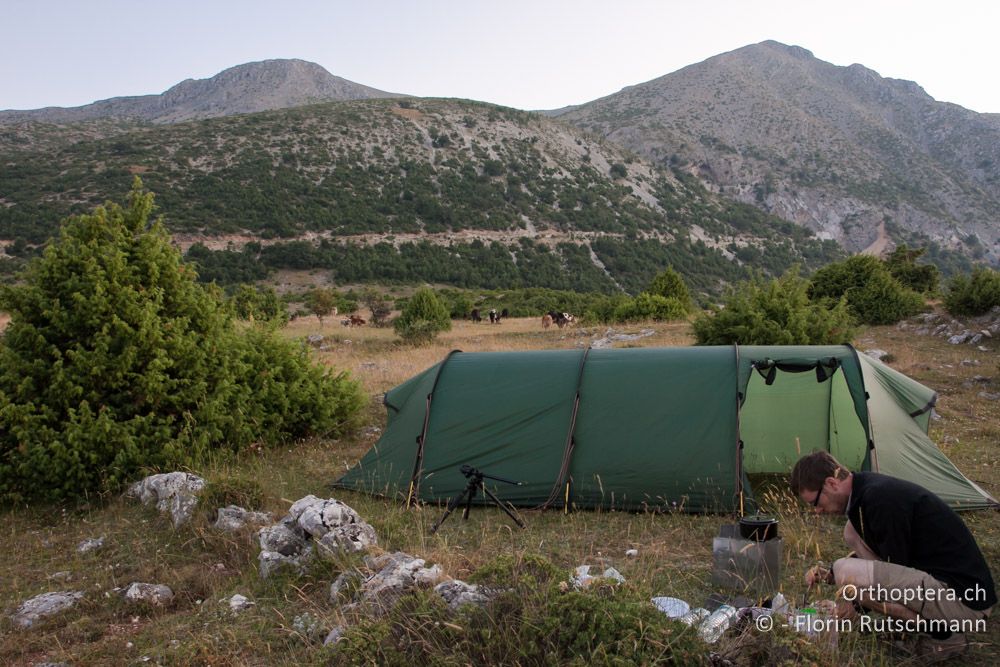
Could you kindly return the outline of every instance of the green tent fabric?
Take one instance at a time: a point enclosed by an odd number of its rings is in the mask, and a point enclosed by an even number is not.
[[[747,477],[756,473],[787,473],[801,454],[824,448],[853,470],[877,470],[922,484],[959,510],[996,506],[997,502],[962,475],[929,439],[926,426],[937,394],[917,382],[846,346],[725,346],[469,353],[453,352],[440,363],[386,393],[387,428],[377,444],[335,485],[412,501],[443,502],[461,493],[468,483],[461,467],[468,465],[488,475],[519,482],[518,486],[487,479],[488,487],[502,499],[517,506],[671,510],[693,512],[746,512],[756,504]]]

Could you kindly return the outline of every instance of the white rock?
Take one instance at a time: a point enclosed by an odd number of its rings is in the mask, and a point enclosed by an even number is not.
[[[877,360],[881,360],[890,354],[884,350],[875,348],[877,349],[871,349],[863,351],[867,356],[871,357]]]
[[[244,596],[240,594],[234,594],[229,600],[228,602],[230,609],[233,613],[239,613],[255,605],[255,603]]]
[[[49,592],[34,597],[22,603],[11,618],[16,627],[24,629],[30,628],[37,622],[43,618],[57,614],[70,609],[75,606],[76,602],[83,597],[83,592],[77,592],[63,591],[61,592]]]
[[[273,518],[270,513],[250,511],[234,505],[218,509],[216,521],[214,525],[215,529],[231,532],[237,531],[248,525],[261,525],[272,522]]]
[[[76,549],[78,553],[85,554],[99,549],[103,547],[105,542],[105,537],[102,536],[97,538],[92,538],[84,540],[78,544]]]
[[[129,488],[128,495],[138,497],[145,505],[155,502],[158,510],[162,512],[170,512],[175,528],[189,521],[198,501],[197,494],[205,487],[205,479],[192,474],[181,472],[173,472],[150,476],[134,484]]]
[[[150,604],[156,606],[160,606],[170,602],[173,598],[173,592],[168,586],[161,584],[155,584],[134,582],[127,587],[124,595],[125,599],[131,602],[141,602]]]
[[[328,553],[336,553],[340,552],[353,553],[366,551],[377,542],[376,535],[373,527],[364,522],[345,525],[335,528],[326,533],[319,541],[319,545]]]
[[[488,598],[485,594],[481,592],[478,586],[466,583],[459,580],[450,580],[437,585],[434,589],[435,593],[439,594],[446,602],[450,609],[454,611],[467,604],[473,604],[481,606],[488,602]]]
[[[282,523],[262,528],[258,531],[258,538],[261,549],[268,552],[276,552],[284,556],[293,556],[299,554],[306,545],[304,537],[298,532]]]
[[[629,549],[625,551],[625,556],[629,558],[634,558],[638,556],[638,550],[636,549]]]

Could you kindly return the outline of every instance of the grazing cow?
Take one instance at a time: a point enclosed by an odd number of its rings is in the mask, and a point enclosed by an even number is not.
[[[551,314],[547,313],[542,317],[542,324],[543,328],[548,329],[553,323],[554,319]]]
[[[351,315],[349,321],[349,326],[361,326],[365,325],[366,321],[365,319],[359,316],[355,315]]]
[[[489,311],[489,320],[491,324],[499,323],[500,319],[496,309],[494,308]]]
[[[505,319],[509,317],[509,312],[507,308],[504,308],[500,313],[500,318]]]
[[[482,318],[479,309],[473,309],[470,314],[470,318],[474,323],[478,323],[482,321]]]
[[[568,313],[555,311],[551,311],[547,314],[551,317],[553,323],[554,323],[561,329],[568,325],[572,324],[575,320],[574,316]]]

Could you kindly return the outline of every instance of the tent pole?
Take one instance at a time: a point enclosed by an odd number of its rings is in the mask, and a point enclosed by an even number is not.
[[[583,353],[579,365],[575,396],[566,440],[564,447],[563,457],[557,478],[548,498],[542,504],[535,508],[543,510],[548,508],[557,498],[564,481],[566,485],[565,493],[564,508],[569,508],[569,486],[568,471],[571,463],[573,450],[575,446],[574,434],[580,400],[580,390],[585,365],[591,350],[589,346]]]
[[[740,419],[742,402],[742,398],[740,388],[740,357],[738,344],[733,344],[735,361],[734,366],[736,385],[736,406],[735,404],[736,416],[735,422],[736,428],[736,441],[735,445],[736,461],[735,469],[736,473],[736,487],[738,495],[739,509],[740,517],[744,516],[745,510],[744,506],[745,500],[744,495],[742,459],[743,461],[743,443],[741,438],[740,425]]]
[[[412,508],[416,501],[417,494],[419,490],[419,478],[422,471],[426,437],[428,432],[430,413],[434,393],[441,376],[443,369],[452,356],[462,351],[457,349],[449,352],[438,368],[431,390],[426,397],[425,412],[421,434],[417,438],[417,450],[414,463],[414,468],[411,476],[406,506],[407,510]]]

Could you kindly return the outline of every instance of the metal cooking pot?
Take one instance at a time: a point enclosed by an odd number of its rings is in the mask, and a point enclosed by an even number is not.
[[[739,522],[741,536],[745,539],[761,542],[768,541],[774,539],[778,536],[778,523],[777,519],[767,516],[754,515],[741,518]]]

